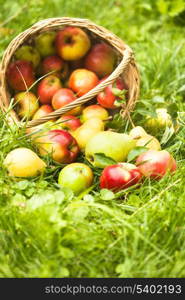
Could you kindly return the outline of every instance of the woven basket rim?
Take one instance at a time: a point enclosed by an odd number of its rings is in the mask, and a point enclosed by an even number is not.
[[[87,102],[99,93],[104,90],[104,88],[113,82],[126,71],[129,75],[129,80],[132,81],[132,85],[129,91],[129,97],[123,113],[123,117],[134,108],[134,106],[139,94],[140,80],[139,72],[135,62],[132,49],[124,42],[112,32],[102,26],[98,25],[87,19],[63,17],[59,18],[51,18],[39,21],[29,28],[17,35],[10,43],[4,53],[1,64],[1,78],[0,107],[2,111],[7,112],[9,108],[10,97],[8,91],[8,86],[6,80],[6,71],[14,53],[17,49],[17,48],[31,37],[44,31],[52,30],[66,26],[71,26],[85,28],[112,46],[121,57],[121,61],[110,75],[102,82],[83,96],[78,98],[74,101],[55,111],[42,118],[27,122],[26,126],[31,127],[36,126],[52,119],[60,116],[75,107]],[[9,122],[20,122],[15,111],[11,110],[7,115]]]

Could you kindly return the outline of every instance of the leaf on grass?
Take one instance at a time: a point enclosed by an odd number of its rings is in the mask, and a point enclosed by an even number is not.
[[[103,168],[110,165],[116,164],[117,162],[113,159],[109,157],[102,153],[95,153],[94,157],[94,161]]]
[[[146,147],[138,146],[136,147],[130,151],[127,158],[127,162],[130,162],[137,158],[139,155],[147,151],[148,149]]]

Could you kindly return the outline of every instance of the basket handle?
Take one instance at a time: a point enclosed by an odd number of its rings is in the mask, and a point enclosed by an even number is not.
[[[92,89],[87,93],[76,100],[53,112],[37,120],[33,120],[28,122],[27,125],[28,129],[30,127],[36,126],[52,119],[59,117],[63,114],[72,109],[85,103],[89,100],[96,96],[98,93],[102,92],[105,88],[116,80],[124,71],[125,70],[132,59],[133,52],[132,51],[129,47],[125,47],[123,51],[123,57],[121,61],[114,71],[111,73],[109,77]]]

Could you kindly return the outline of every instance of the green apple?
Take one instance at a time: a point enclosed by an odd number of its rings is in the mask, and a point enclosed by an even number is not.
[[[39,64],[40,62],[40,55],[37,49],[31,46],[27,45],[23,45],[15,52],[15,56],[17,60],[24,60],[32,62],[35,69]]]
[[[49,56],[55,54],[56,54],[55,45],[56,32],[52,32],[54,31],[50,32],[46,32],[42,33],[36,37],[35,42],[36,47],[39,52],[40,53],[42,57]]]
[[[129,152],[135,147],[136,143],[136,141],[126,134],[119,133],[108,131],[104,131],[98,133],[93,137],[90,139],[86,146],[85,151],[85,155],[88,160],[96,167],[103,167],[100,163],[95,160],[95,154],[97,153],[101,153],[108,157],[112,158],[113,159],[117,162],[122,162],[126,159]]]
[[[71,163],[63,168],[60,172],[59,175],[58,182],[61,187],[65,187],[69,188],[73,191],[75,195],[78,195],[85,190],[91,186],[93,181],[93,173],[91,169],[86,165],[82,163]]]
[[[158,108],[160,109],[156,109],[156,114],[158,115],[154,118],[152,118],[148,117],[145,123],[145,126],[144,126],[150,133],[155,135],[156,134],[160,131],[163,130],[165,130],[166,127],[173,127],[173,124],[172,119],[169,113],[168,113],[166,108]]]
[[[46,165],[44,161],[40,159],[36,153],[31,150],[27,148],[17,148],[9,152],[4,161],[4,165],[7,169],[9,173],[10,176],[21,177],[30,177],[35,176],[44,172]]]

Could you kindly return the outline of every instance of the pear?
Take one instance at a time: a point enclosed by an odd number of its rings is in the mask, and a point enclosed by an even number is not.
[[[98,133],[89,140],[86,146],[85,151],[85,155],[86,157],[94,166],[99,167],[103,167],[99,161],[98,163],[95,159],[95,154],[97,153],[101,153],[108,157],[112,158],[113,159],[117,162],[121,162],[125,161],[129,152],[135,147],[136,143],[136,141],[126,134],[119,133],[108,131],[104,131]]]
[[[139,126],[134,127],[130,132],[129,135],[134,139],[136,139],[146,136],[147,134],[143,127]]]
[[[10,176],[21,177],[30,177],[35,176],[44,172],[46,166],[45,162],[38,157],[38,155],[31,150],[27,148],[17,148],[9,152],[4,161],[4,165],[7,169],[9,173]]]
[[[101,119],[97,118],[90,118],[92,119],[88,119],[84,124],[79,127],[73,132],[71,132],[71,133],[76,140],[79,146],[82,151],[85,149],[86,145],[91,138],[99,132],[104,130],[104,123]]]
[[[161,150],[161,146],[158,140],[158,139],[151,135],[146,135],[142,137],[138,139],[137,138],[136,145],[137,146],[144,146],[149,149],[152,150]]]

